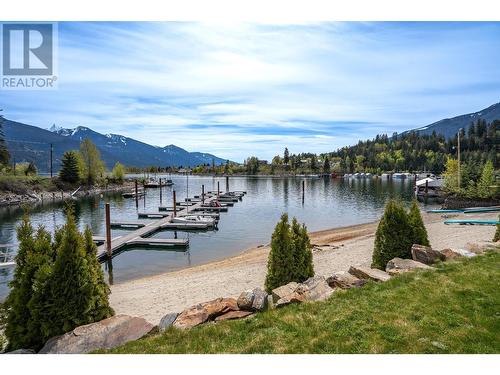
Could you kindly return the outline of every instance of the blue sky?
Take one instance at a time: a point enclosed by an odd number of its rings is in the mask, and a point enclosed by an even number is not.
[[[210,152],[239,162],[251,155],[269,159],[287,146],[291,152],[327,152],[383,132],[391,133],[425,125],[443,118],[480,110],[500,100],[500,23],[327,23],[290,25],[183,23],[116,23],[59,23],[59,88],[52,91],[0,91],[0,104],[7,118],[46,128],[54,124],[65,127],[86,126],[103,133],[117,133],[159,146],[174,144],[192,151]]]

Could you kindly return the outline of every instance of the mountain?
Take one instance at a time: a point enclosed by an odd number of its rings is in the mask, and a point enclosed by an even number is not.
[[[435,131],[437,134],[441,134],[445,136],[445,138],[450,138],[456,135],[461,127],[466,131],[470,127],[471,123],[475,122],[479,119],[486,120],[487,123],[500,118],[500,103],[496,103],[487,108],[480,111],[438,121],[426,126],[412,130],[422,135],[428,135]]]
[[[118,134],[103,134],[96,132],[89,128],[81,126],[71,129],[52,126],[49,130],[5,119],[3,126],[8,147],[15,162],[33,161],[41,172],[49,172],[50,156],[50,143],[53,147],[53,163],[55,172],[59,169],[62,156],[65,151],[77,149],[83,139],[88,138],[97,146],[106,165],[110,170],[117,161],[128,166],[144,167],[149,166],[187,166],[191,167],[202,164],[211,164],[213,160],[217,165],[225,163],[225,160],[208,153],[190,152],[174,145],[162,147],[153,146]]]

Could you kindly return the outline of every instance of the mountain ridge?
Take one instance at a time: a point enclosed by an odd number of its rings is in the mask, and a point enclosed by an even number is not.
[[[54,170],[59,170],[62,156],[65,151],[79,148],[79,144],[83,139],[88,138],[97,146],[106,165],[110,170],[117,161],[129,166],[139,167],[156,166],[166,167],[171,166],[191,167],[202,164],[211,164],[213,159],[216,165],[224,164],[226,160],[208,153],[196,152],[190,152],[180,147],[170,144],[163,147],[155,146],[118,134],[102,134],[84,126],[78,126],[74,128],[65,128],[54,125],[47,129],[43,129],[39,127],[5,119],[3,126],[9,151],[16,162],[33,161],[41,172],[49,172],[50,156],[50,144],[53,144],[53,160]]]

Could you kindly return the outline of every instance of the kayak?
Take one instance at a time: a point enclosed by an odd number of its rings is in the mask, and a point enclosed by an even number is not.
[[[448,225],[450,224],[471,225],[492,225],[492,226],[500,224],[500,220],[446,220],[445,219],[444,224]]]

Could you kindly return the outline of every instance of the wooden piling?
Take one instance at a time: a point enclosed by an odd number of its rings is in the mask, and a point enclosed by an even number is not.
[[[136,178],[135,180],[135,194],[136,208],[138,208],[138,182]]]
[[[426,178],[425,185],[425,195],[429,194],[428,193],[428,181]]]
[[[64,200],[64,193],[61,189],[61,199]]]
[[[226,193],[230,192],[229,191],[229,177],[230,176],[226,175]]]
[[[105,213],[106,233],[106,248],[108,257],[111,258],[112,254],[111,245],[111,231],[110,210],[110,204],[106,202],[105,207]]]
[[[217,198],[219,198],[220,190],[220,183],[221,182],[217,181]]]
[[[304,203],[305,197],[305,180],[302,180],[302,203]]]
[[[204,203],[205,199],[205,188],[203,184],[202,185],[202,196],[201,194],[202,203]]]
[[[173,208],[174,210],[173,217],[176,217],[177,208],[176,197],[176,192],[177,191],[173,190]]]
[[[162,204],[162,180],[163,179],[159,178],[159,189],[160,205]]]

